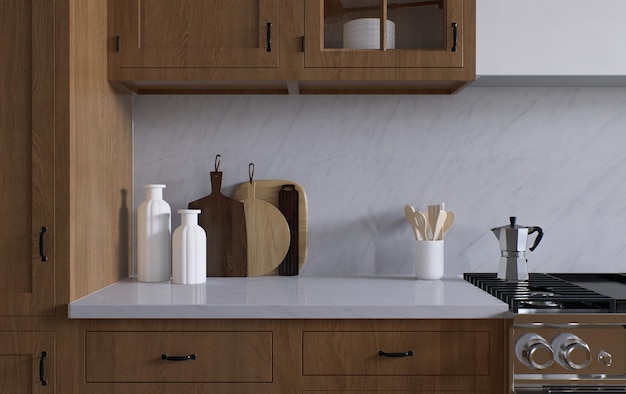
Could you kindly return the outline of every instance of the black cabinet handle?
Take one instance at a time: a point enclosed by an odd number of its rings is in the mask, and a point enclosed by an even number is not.
[[[197,359],[195,354],[191,354],[186,356],[169,356],[166,354],[162,354],[161,357],[162,360],[175,361],[182,361],[193,360]]]
[[[378,354],[381,357],[396,357],[394,358],[403,357],[412,357],[414,353],[412,352],[414,351],[410,350],[409,351],[402,353],[388,353],[383,351],[379,351]]]
[[[272,51],[271,42],[271,28],[272,24],[271,22],[267,22],[266,27],[267,25],[267,52],[271,52]]]
[[[451,49],[452,52],[456,52],[457,48],[458,27],[458,25],[456,22],[452,22],[453,34],[453,46]]]
[[[39,366],[39,379],[41,383],[42,386],[47,386],[47,382],[45,379],[45,370],[44,361],[47,355],[46,351],[42,351]]]
[[[41,261],[44,262],[48,260],[44,253],[44,234],[47,230],[47,228],[45,227],[41,227],[41,229],[39,237],[39,252],[41,257]]]

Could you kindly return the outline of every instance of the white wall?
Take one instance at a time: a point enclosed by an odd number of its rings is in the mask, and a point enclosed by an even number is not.
[[[134,125],[135,207],[144,198],[142,183],[166,183],[165,197],[174,212],[174,228],[179,224],[176,210],[185,207],[187,203],[210,193],[209,172],[213,170],[215,154],[221,154],[225,195],[233,192],[235,185],[248,179],[248,162],[256,163],[255,179],[291,179],[302,184],[308,195],[310,237],[307,263],[301,275],[327,275],[412,274],[412,235],[402,213],[407,202],[418,208],[445,200],[447,208],[456,212],[457,222],[446,238],[446,275],[472,271],[496,272],[499,255],[498,243],[489,228],[507,224],[510,215],[517,215],[519,224],[542,226],[546,236],[535,252],[529,253],[529,271],[626,272],[626,88],[469,88],[452,96],[136,96]]]
[[[580,75],[589,76],[626,75],[626,44],[624,44],[624,17],[626,13],[626,0],[477,0],[476,65],[477,75],[488,76],[510,75],[561,76]]]

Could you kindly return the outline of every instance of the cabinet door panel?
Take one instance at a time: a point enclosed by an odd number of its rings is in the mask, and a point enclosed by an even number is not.
[[[402,375],[423,376],[427,375],[452,376],[464,376],[489,375],[490,368],[489,351],[490,338],[488,332],[445,332],[303,332],[303,375],[366,375],[379,376]],[[386,357],[379,354],[380,351],[387,353],[406,353],[411,352],[411,356],[401,357]]]
[[[399,391],[389,390],[341,390],[319,391],[317,390],[313,391],[309,391],[305,390],[302,394],[468,394],[468,391],[452,391],[430,390],[426,391],[422,390],[415,390],[409,391],[403,390]],[[480,394],[482,393],[487,394],[489,391],[472,391],[472,394]]]
[[[409,1],[387,0],[306,0],[305,35],[306,39],[305,54],[305,67],[351,67],[386,68],[409,67],[413,68],[448,67],[463,67],[464,36],[463,34],[464,0],[425,0]],[[385,23],[381,29],[379,20],[391,21],[392,25]],[[348,21],[353,25],[349,28],[345,25]]]
[[[0,306],[0,315],[54,315],[54,199],[54,2],[47,0],[35,0],[31,2],[20,0],[4,0],[2,4],[3,10],[0,16],[0,25],[6,33],[0,34],[0,53],[4,54],[0,63],[0,96],[6,105],[0,105],[0,118],[2,142],[0,146],[0,219]],[[41,235],[43,227],[47,230]]]
[[[30,369],[31,363],[30,357],[26,355],[0,355],[0,381],[3,383],[0,386],[0,394],[26,394],[32,392],[30,384],[31,380],[31,373]]]
[[[233,0],[226,2],[222,0],[124,0],[119,2],[120,40],[120,67],[278,67],[278,0]],[[271,51],[268,51],[268,22],[271,35]]]
[[[54,353],[54,333],[50,332],[0,332],[0,394],[13,394],[54,393],[55,362],[53,357]],[[42,352],[46,353],[42,362]]]
[[[268,383],[272,381],[272,348],[273,344],[271,332],[87,332],[85,336],[86,382],[194,382],[199,383],[218,382],[263,382]],[[164,359],[162,355],[185,358],[179,361]]]

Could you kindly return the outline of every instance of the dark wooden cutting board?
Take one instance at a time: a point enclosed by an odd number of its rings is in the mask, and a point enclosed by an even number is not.
[[[212,191],[210,195],[187,204],[190,209],[200,209],[199,224],[207,234],[207,276],[212,277],[244,277],[248,275],[246,221],[243,203],[225,196],[221,193],[222,179],[222,172],[210,172]]]

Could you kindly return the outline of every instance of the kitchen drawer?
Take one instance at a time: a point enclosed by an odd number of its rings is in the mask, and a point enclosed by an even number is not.
[[[384,376],[398,375],[413,376],[471,376],[490,375],[490,333],[486,331],[435,331],[413,332],[387,332],[345,331],[325,332],[305,331],[303,335],[303,376],[336,375],[342,376],[355,375]],[[413,356],[401,357],[387,357],[379,355],[380,351],[387,353],[405,353],[412,352]]]
[[[260,382],[272,382],[273,363],[272,356],[273,341],[272,332],[263,331],[259,332],[156,332],[87,331],[85,335],[85,374],[87,382]],[[183,361],[164,360],[162,355],[178,357],[195,356]]]

